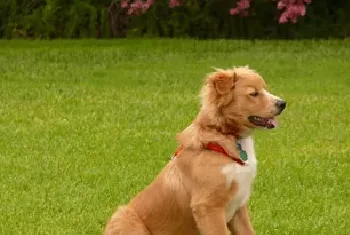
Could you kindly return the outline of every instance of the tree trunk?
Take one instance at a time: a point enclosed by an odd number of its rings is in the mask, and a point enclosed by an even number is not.
[[[112,1],[112,2],[108,9],[109,15],[110,24],[113,38],[114,37],[126,37],[128,22],[129,24],[129,17],[127,14],[127,10],[123,9],[119,1]]]

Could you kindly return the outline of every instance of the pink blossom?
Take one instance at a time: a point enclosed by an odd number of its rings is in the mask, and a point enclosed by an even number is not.
[[[285,2],[283,1],[279,1],[277,7],[278,9],[282,9],[286,7],[287,6]]]
[[[121,7],[124,8],[128,8],[128,4],[129,6],[128,1],[129,0],[122,0],[121,3]]]
[[[283,13],[282,13],[279,19],[279,23],[287,23],[288,21],[287,17],[287,13],[285,12]]]
[[[231,8],[230,11],[231,16],[232,15],[236,15],[240,13],[238,12],[240,12],[238,8]]]
[[[180,6],[181,4],[180,0],[170,0],[169,3],[169,7],[173,8],[174,7]]]
[[[154,1],[155,0],[147,0],[142,6],[142,13],[144,13],[153,5]]]
[[[133,15],[134,11],[132,8],[129,8],[128,12],[127,12],[129,15]]]
[[[153,4],[155,0],[148,0],[145,2],[141,0],[135,0],[128,6],[125,8],[129,7],[128,12],[129,15],[140,15],[141,13],[144,14]],[[122,2],[122,7],[126,5]],[[127,1],[128,0],[124,0],[122,1]]]
[[[237,7],[232,8],[230,9],[230,13],[231,15],[235,15],[240,14],[242,16],[248,16],[248,12],[247,9],[249,9],[250,5],[250,1],[252,0],[239,0],[237,3]]]
[[[239,9],[248,9],[250,7],[250,3],[249,0],[239,0],[241,1],[237,2],[237,5]]]
[[[279,0],[278,5],[277,3],[277,8],[284,11],[281,15],[279,21],[279,23],[287,23],[289,19],[292,23],[296,23],[298,18],[298,16],[303,16],[306,14],[306,10],[305,3],[310,5],[311,1],[312,0]]]
[[[289,22],[296,23],[299,16],[305,16],[306,12],[305,4],[310,4],[312,0],[272,0],[277,2],[277,8],[282,11],[279,19],[279,23],[285,23]],[[154,4],[155,0],[121,0],[121,7],[127,10],[128,15],[138,15],[146,13],[151,7]],[[229,14],[233,15],[248,16],[249,14],[249,9],[251,5],[251,0],[236,0],[236,7],[234,7],[229,10]],[[183,4],[185,0],[169,0],[169,7],[173,8],[179,6]]]
[[[300,7],[299,5],[299,9],[300,15],[305,16],[306,12],[306,8],[305,5],[301,5]]]

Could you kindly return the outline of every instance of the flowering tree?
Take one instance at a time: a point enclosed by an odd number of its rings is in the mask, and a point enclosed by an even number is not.
[[[282,12],[279,18],[279,23],[285,23],[289,22],[296,23],[299,16],[304,16],[306,12],[305,4],[310,4],[312,0],[271,0],[277,2],[277,8],[282,11]],[[154,4],[155,0],[121,0],[121,4],[122,8],[127,9],[129,15],[138,15],[143,14]],[[236,3],[236,7],[231,8],[228,12],[232,15],[248,16],[249,14],[248,10],[250,7],[252,0],[238,0]],[[183,4],[185,0],[169,0],[169,7],[173,8],[179,6]]]

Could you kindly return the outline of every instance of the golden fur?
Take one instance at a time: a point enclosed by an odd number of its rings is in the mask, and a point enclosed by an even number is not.
[[[228,234],[227,228],[234,234],[254,234],[249,218],[246,204],[242,205],[234,214],[232,218],[225,218],[225,206],[237,194],[238,186],[234,179],[229,185],[221,169],[226,165],[232,164],[232,159],[213,151],[205,150],[205,143],[214,142],[220,145],[232,156],[237,156],[237,151],[234,144],[239,137],[250,135],[255,126],[247,118],[252,115],[262,117],[273,117],[279,114],[276,105],[276,97],[266,92],[266,86],[264,81],[258,73],[246,67],[238,67],[225,70],[219,69],[208,75],[201,91],[201,98],[202,104],[198,115],[190,125],[177,135],[177,140],[184,148],[174,160],[169,162],[151,184],[142,191],[125,206],[120,207],[111,218],[107,224],[103,234],[107,235],[221,235]]]

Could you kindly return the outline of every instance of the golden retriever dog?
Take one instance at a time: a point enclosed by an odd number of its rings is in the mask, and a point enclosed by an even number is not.
[[[266,89],[266,85],[262,77],[255,71],[246,67],[235,67],[231,69],[217,69],[208,75],[201,91],[201,107],[197,116],[191,124],[176,136],[180,146],[173,157],[151,184],[142,191],[125,206],[119,207],[107,224],[104,231],[105,235],[225,235],[230,233],[237,235],[255,234],[249,218],[247,204],[252,188],[252,184],[256,175],[257,163],[252,135],[254,130],[258,127],[269,129],[274,128],[277,124],[276,117],[286,108],[286,102],[280,98],[269,93]]]

